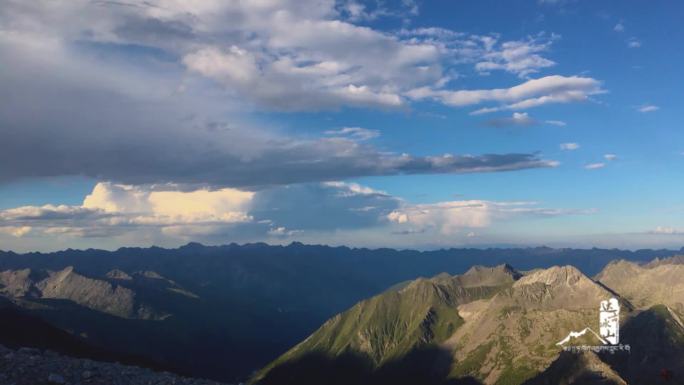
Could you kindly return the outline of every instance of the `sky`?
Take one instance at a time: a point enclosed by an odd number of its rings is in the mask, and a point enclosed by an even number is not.
[[[192,241],[208,244],[259,242],[282,244],[294,242],[371,247],[417,248],[516,246],[676,248],[684,247],[684,141],[682,83],[684,3],[677,1],[595,0],[446,1],[408,0],[150,0],[146,1],[0,0],[0,249],[21,251],[156,245],[170,248]]]

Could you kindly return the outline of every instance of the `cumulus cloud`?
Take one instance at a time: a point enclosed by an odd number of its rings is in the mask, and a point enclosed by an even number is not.
[[[608,161],[613,161],[617,159],[619,157],[615,154],[609,153],[608,154],[604,154],[604,159],[606,159]]]
[[[591,214],[595,210],[581,210],[551,209],[539,207],[536,202],[500,202],[477,200],[465,200],[463,201],[451,201],[428,204],[406,205],[388,214],[387,219],[391,222],[403,228],[410,233],[430,231],[435,231],[444,235],[449,235],[472,229],[488,227],[495,221],[499,221],[522,217],[552,217],[564,215],[578,215]]]
[[[624,32],[625,28],[623,23],[622,22],[618,22],[614,27],[613,30],[617,32]]]
[[[230,189],[209,190],[205,189],[183,191],[172,185],[130,186],[99,182],[84,199],[83,204],[74,206],[54,205],[22,207],[0,211],[0,232],[12,238],[22,236],[45,240],[54,244],[67,240],[86,242],[81,244],[92,246],[107,240],[125,239],[136,244],[147,244],[151,241],[167,244],[197,240],[210,242],[247,241],[269,239],[276,242],[302,238],[313,240],[318,236],[331,236],[353,239],[361,235],[364,231],[376,234],[399,234],[431,238],[460,233],[465,237],[476,229],[484,229],[502,222],[559,216],[591,214],[594,210],[573,210],[545,208],[533,202],[502,202],[478,200],[451,201],[428,204],[413,204],[378,190],[354,183],[338,182],[328,182],[279,186],[257,191]]]
[[[217,234],[236,234],[244,236],[294,235],[304,231],[331,231],[339,229],[355,229],[375,226],[381,223],[387,214],[399,206],[399,200],[383,192],[353,183],[335,182],[282,186],[256,191],[249,191],[227,188],[214,190],[204,189],[186,191],[178,190],[178,186],[168,185],[131,186],[103,182],[95,185],[91,193],[86,196],[82,204],[77,206],[59,205],[29,206],[0,210],[0,231],[16,237],[23,236],[33,229],[48,236],[103,237],[135,232],[162,234],[169,236],[193,236]]]
[[[567,77],[556,75],[530,80],[510,88],[479,90],[466,90],[454,91],[426,88],[413,89],[408,96],[417,99],[431,99],[439,101],[449,106],[458,107],[470,106],[487,102],[499,102],[498,106],[482,108],[473,112],[474,115],[502,110],[510,110],[530,108],[553,103],[563,103],[587,101],[591,95],[595,95],[604,92],[601,88],[600,82],[592,78],[576,76]]]
[[[564,143],[560,144],[560,149],[563,150],[568,151],[572,151],[576,150],[580,148],[580,145],[577,143],[571,142],[567,142],[569,143]]]
[[[32,229],[30,226],[0,226],[0,233],[5,233],[17,238],[20,238],[29,233]]]

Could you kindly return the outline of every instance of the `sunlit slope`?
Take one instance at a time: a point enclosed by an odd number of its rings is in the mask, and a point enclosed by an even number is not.
[[[302,383],[316,383],[330,378],[312,377],[316,367],[326,367],[330,376],[347,376],[354,372],[357,377],[344,377],[349,381],[371,384],[388,383],[398,384],[414,382],[448,384],[454,383],[519,384],[538,376],[558,360],[562,348],[556,344],[571,331],[591,326],[598,329],[598,302],[616,295],[571,266],[555,267],[534,271],[523,277],[507,265],[494,268],[475,267],[462,276],[440,275],[431,279],[419,279],[394,290],[361,302],[345,312],[333,317],[307,339],[286,353],[262,371],[256,378],[265,384]],[[571,342],[593,344],[599,343],[594,336],[588,335]],[[590,357],[580,360],[579,366],[594,359]],[[415,365],[412,371],[407,371],[411,365]]]
[[[307,339],[286,353],[265,369],[262,374],[284,363],[295,361],[311,354],[321,354],[332,358],[350,354],[364,358],[370,367],[377,368],[394,361],[400,360],[417,349],[439,346],[447,340],[464,322],[458,311],[458,306],[477,300],[489,298],[512,285],[519,274],[506,264],[493,268],[474,267],[461,276],[440,275],[430,279],[420,278],[396,290],[391,290],[367,300],[358,303],[350,309],[330,319]]]

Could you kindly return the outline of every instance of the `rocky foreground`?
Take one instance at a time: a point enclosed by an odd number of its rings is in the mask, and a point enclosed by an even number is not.
[[[93,361],[88,359],[80,359],[60,355],[51,351],[45,351],[29,348],[21,348],[17,350],[13,350],[0,345],[0,385],[56,385],[65,384],[76,385],[80,384],[107,385],[221,385],[216,382],[207,380],[183,377],[166,372],[157,372],[147,369],[113,363]]]

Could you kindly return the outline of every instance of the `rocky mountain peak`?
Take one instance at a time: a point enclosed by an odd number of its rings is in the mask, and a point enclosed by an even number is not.
[[[522,286],[537,283],[542,283],[548,286],[574,286],[594,282],[575,267],[568,265],[566,266],[556,266],[546,269],[537,271],[521,278],[516,282],[515,286]]]
[[[130,275],[123,271],[118,269],[113,269],[106,274],[106,277],[110,279],[123,280],[132,280],[132,278]]]

